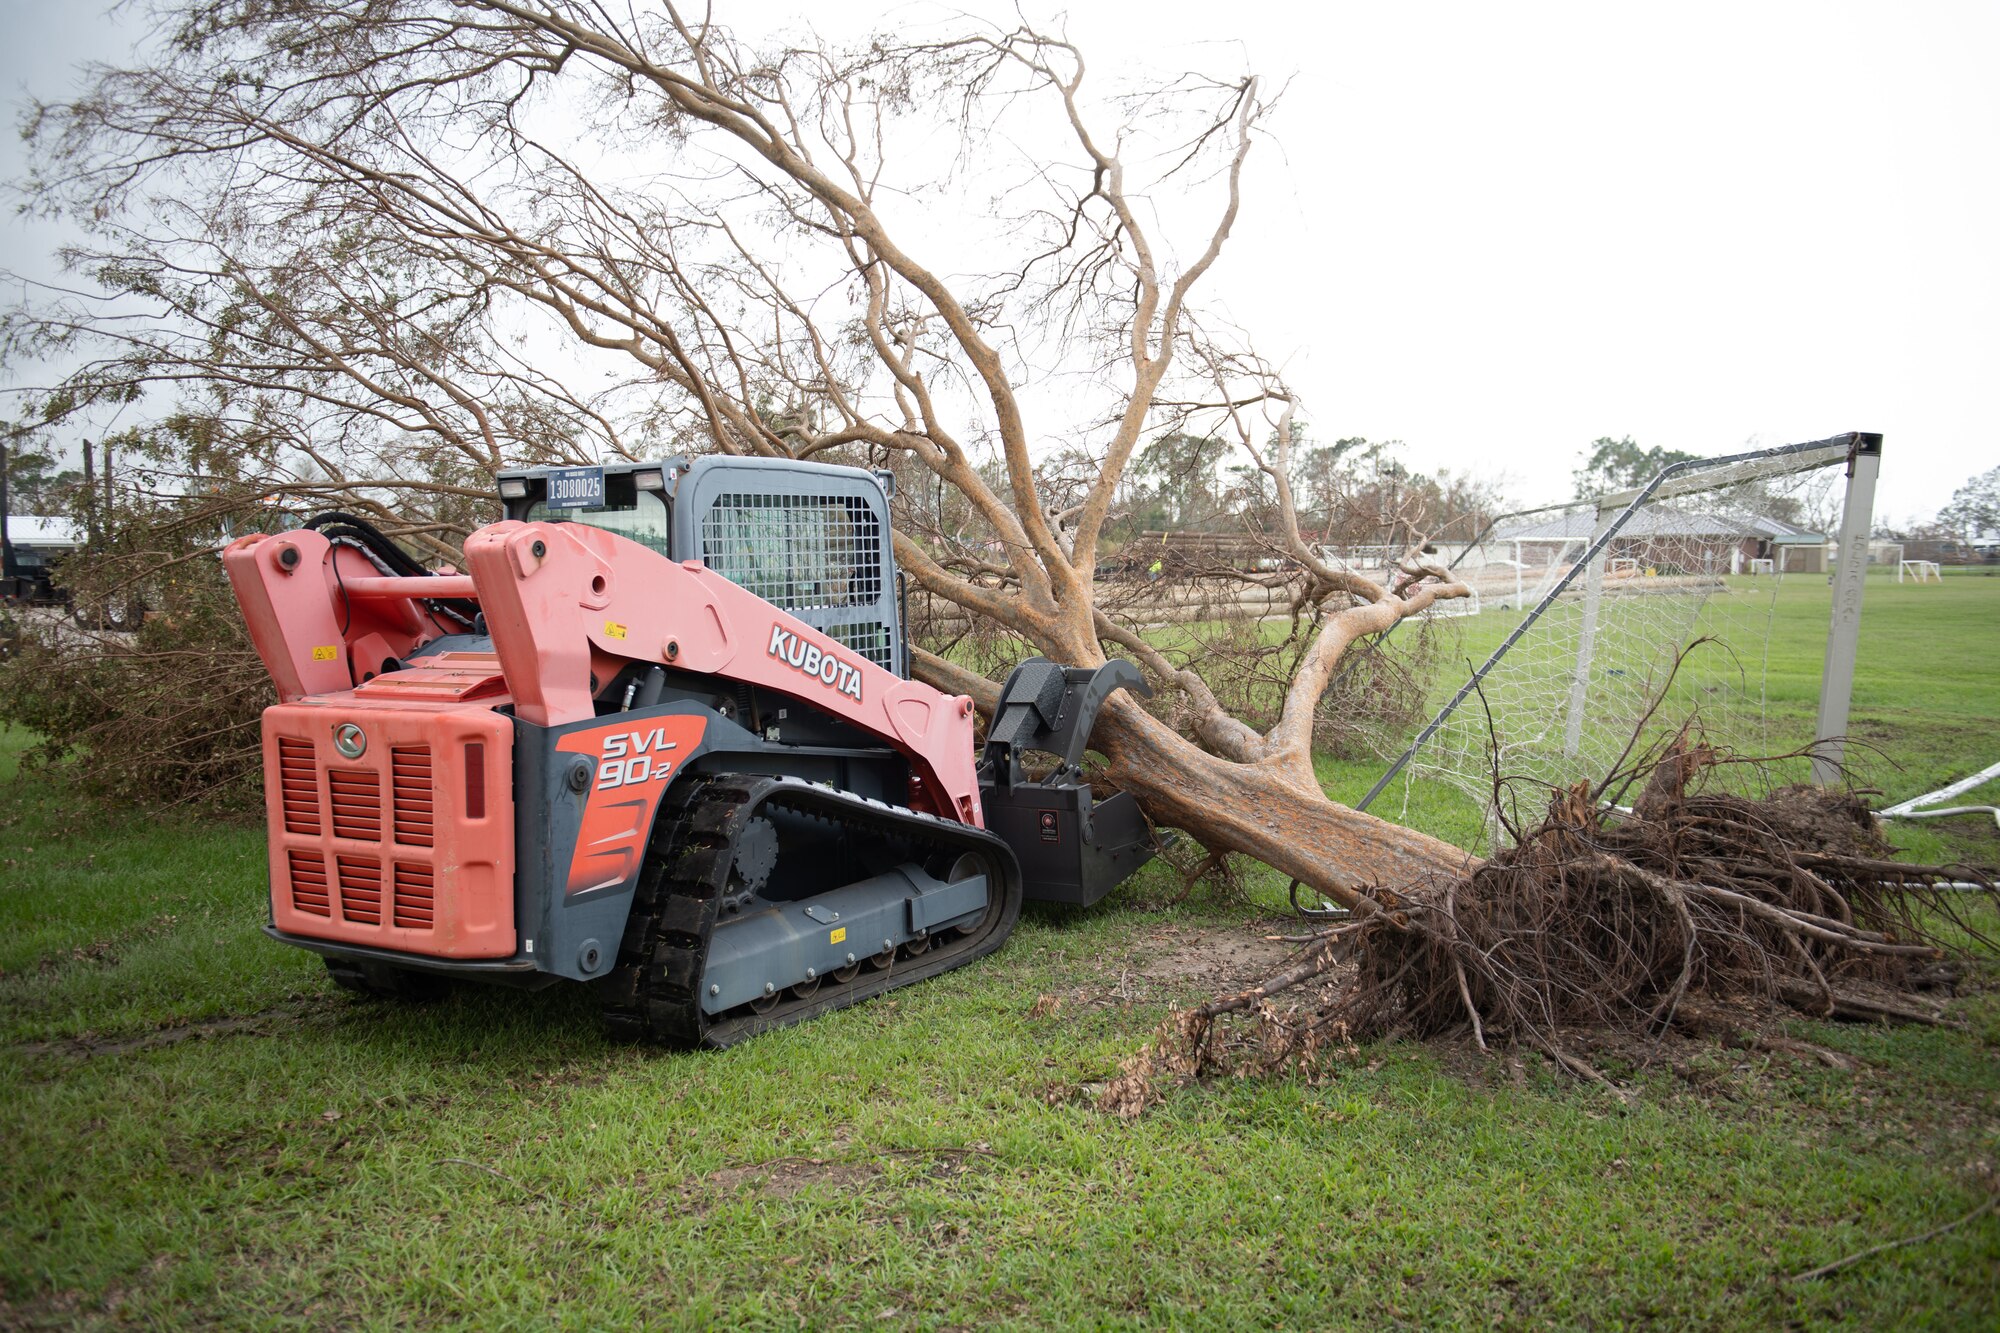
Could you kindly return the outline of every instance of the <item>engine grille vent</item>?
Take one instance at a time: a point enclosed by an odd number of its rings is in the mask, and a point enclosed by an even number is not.
[[[340,855],[337,859],[342,917],[350,921],[379,926],[381,918],[382,884],[381,863],[376,858]]]
[[[434,888],[433,871],[430,866],[397,862],[394,867],[393,908],[393,925],[408,929],[431,929],[434,919]]]
[[[433,845],[433,778],[431,754],[428,746],[395,747],[392,751],[392,804],[395,842],[403,845],[429,847]]]
[[[332,805],[332,827],[336,836],[365,841],[380,841],[382,820],[380,778],[374,770],[333,768],[327,770]]]
[[[507,750],[493,754],[497,729],[479,719],[394,716],[389,709],[361,713],[376,741],[357,758],[335,757],[324,708],[282,706],[268,717],[267,761],[277,781],[266,788],[273,924],[280,932],[356,945],[448,957],[503,956],[512,949],[511,919],[497,928],[491,918],[511,911],[512,833]]]
[[[324,859],[317,853],[293,849],[288,852],[292,902],[294,909],[302,913],[330,918],[329,892]]]
[[[285,829],[292,833],[317,836],[321,833],[320,805],[314,749],[310,741],[282,737],[279,741],[279,773]]]

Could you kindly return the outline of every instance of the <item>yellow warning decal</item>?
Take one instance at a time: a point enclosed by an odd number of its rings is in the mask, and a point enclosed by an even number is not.
[[[337,645],[313,646],[310,657],[315,661],[337,661],[339,652]]]
[[[607,621],[604,625],[606,636],[618,639],[627,639],[627,628],[625,624],[613,621]]]
[[[839,944],[845,941],[847,931],[845,927],[841,927],[833,930],[830,934],[830,944]]]

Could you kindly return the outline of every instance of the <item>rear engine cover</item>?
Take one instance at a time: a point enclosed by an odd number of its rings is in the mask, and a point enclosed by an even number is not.
[[[442,958],[473,959],[511,957],[516,953],[511,721],[485,707],[365,700],[345,691],[269,708],[262,721],[273,925],[287,934]]]

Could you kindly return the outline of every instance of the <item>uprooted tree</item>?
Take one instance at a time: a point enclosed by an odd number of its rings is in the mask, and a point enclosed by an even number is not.
[[[844,459],[894,468],[901,479],[897,559],[928,599],[1070,664],[1129,655],[1164,689],[1152,712],[1121,696],[1098,727],[1109,779],[1214,851],[1246,853],[1343,902],[1367,882],[1407,882],[1464,868],[1461,850],[1327,800],[1309,757],[1324,694],[1349,648],[1463,589],[1413,556],[1382,583],[1329,566],[1302,535],[1293,481],[1294,403],[1278,373],[1195,302],[1237,223],[1247,162],[1270,106],[1257,79],[1189,76],[1097,97],[1074,47],[1035,29],[968,25],[932,38],[885,35],[851,49],[746,42],[666,5],[635,16],[585,3],[210,0],[161,6],[159,57],[141,68],[100,71],[85,97],[38,111],[36,196],[89,230],[68,260],[95,288],[17,309],[8,325],[13,349],[82,360],[40,403],[44,416],[79,418],[136,400],[159,423],[126,443],[162,480],[168,518],[188,532],[261,496],[356,509],[447,558],[499,465],[686,450]],[[1221,439],[1257,481],[1257,530],[1285,567],[1245,574],[1279,590],[1293,627],[1260,726],[1229,710],[1188,652],[1171,656],[1099,600],[1099,546],[1137,449],[1175,430]],[[998,686],[956,661],[920,650],[914,669],[936,685],[990,702]],[[986,196],[992,216],[967,218],[966,200]]]

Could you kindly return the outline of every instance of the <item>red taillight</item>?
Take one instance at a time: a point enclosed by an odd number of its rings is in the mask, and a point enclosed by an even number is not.
[[[484,819],[486,812],[486,780],[484,742],[467,742],[464,747],[465,767],[465,816],[469,819]]]

